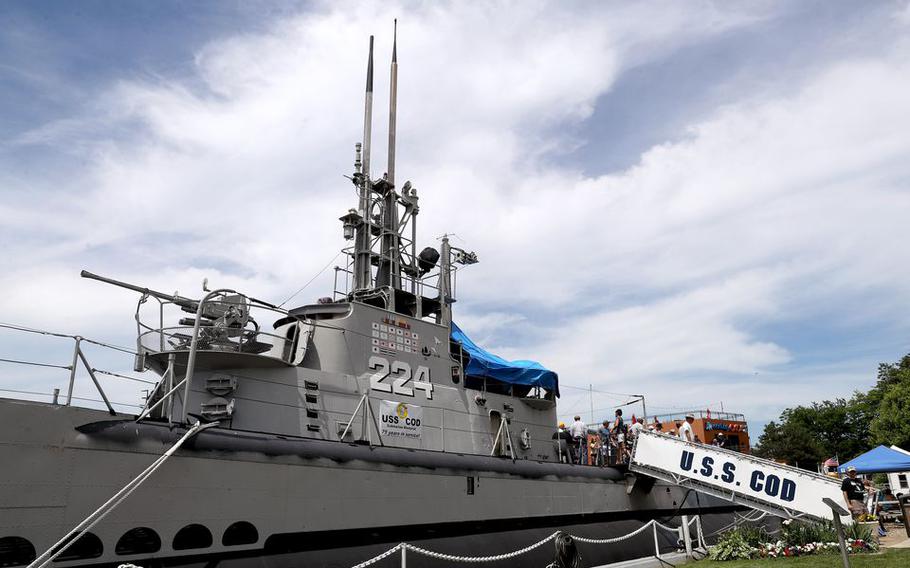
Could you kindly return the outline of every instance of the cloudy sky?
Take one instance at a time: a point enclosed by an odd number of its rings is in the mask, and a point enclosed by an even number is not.
[[[509,2],[122,2],[8,1],[0,4],[0,239],[0,321],[130,344],[136,295],[78,278],[82,268],[163,290],[199,296],[201,279],[281,302],[317,274],[343,246],[338,216],[356,203],[347,175],[362,126],[364,68],[369,34],[376,34],[377,63],[375,140],[384,140],[392,19],[399,18],[399,180],[410,179],[421,193],[420,245],[434,245],[445,231],[482,260],[459,274],[456,321],[481,344],[508,357],[537,359],[559,372],[564,387],[560,415],[591,411],[587,385],[601,392],[647,394],[649,411],[720,407],[746,413],[754,430],[790,405],[845,395],[874,383],[876,365],[910,352],[910,180],[910,8],[906,2]],[[65,341],[51,350],[45,338],[3,333],[0,356],[68,364]],[[45,392],[65,382],[65,371],[0,365],[1,387]],[[331,291],[330,269],[290,303],[307,303]],[[598,392],[592,400],[598,420],[625,397]],[[135,402],[135,384],[110,386],[119,400]],[[381,143],[373,163],[385,162]]]

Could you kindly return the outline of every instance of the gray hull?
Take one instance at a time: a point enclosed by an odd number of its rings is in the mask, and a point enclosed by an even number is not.
[[[218,561],[225,565],[322,566],[355,564],[404,540],[455,554],[501,553],[527,545],[559,529],[600,538],[628,532],[649,519],[713,511],[728,519],[729,504],[685,494],[681,489],[625,474],[618,470],[396,448],[372,448],[362,445],[215,429],[200,433],[92,531],[102,550],[87,548],[82,557],[55,563],[62,567],[122,563],[185,565]],[[0,399],[0,431],[5,432],[0,457],[4,472],[0,495],[0,537],[24,538],[40,554],[156,459],[184,432],[156,424],[136,424],[127,417],[78,408]],[[586,555],[593,559],[643,556],[653,550],[653,536],[644,535],[618,546],[592,546]],[[175,550],[177,533],[189,525],[201,525],[213,536],[210,546]],[[224,534],[239,522],[255,526],[255,542],[224,542]],[[136,529],[148,529],[124,544],[124,536]],[[675,538],[663,534],[664,545],[671,547]],[[546,550],[525,557],[525,561],[550,552]]]

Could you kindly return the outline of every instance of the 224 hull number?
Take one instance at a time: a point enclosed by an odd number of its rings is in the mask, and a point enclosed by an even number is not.
[[[390,362],[382,357],[372,356],[368,362],[369,369],[376,371],[370,375],[370,386],[371,390],[413,397],[415,389],[424,391],[427,400],[431,400],[433,396],[433,385],[430,381],[430,372],[428,367],[419,365],[413,373],[411,367],[407,362],[397,361]]]

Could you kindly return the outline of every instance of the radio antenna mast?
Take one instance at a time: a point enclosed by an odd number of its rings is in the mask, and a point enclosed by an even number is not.
[[[356,235],[354,261],[354,290],[360,290],[372,288],[371,249],[370,245],[371,233],[371,220],[370,211],[372,184],[370,175],[371,131],[373,92],[373,50],[374,38],[371,34],[370,39],[365,95],[364,124],[362,154],[362,174],[359,180],[359,216],[361,220],[356,230]]]
[[[397,18],[394,23],[393,49],[390,73],[390,107],[389,118],[388,167],[387,174],[389,183],[394,186],[395,182],[395,161],[396,139],[397,88],[397,73],[398,69],[397,58]]]
[[[368,63],[366,83],[364,119],[363,148],[363,172],[367,181],[369,181],[370,177],[371,131],[373,98],[373,52],[374,36],[370,35]]]

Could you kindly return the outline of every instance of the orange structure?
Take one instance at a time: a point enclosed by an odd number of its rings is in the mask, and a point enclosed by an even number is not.
[[[727,441],[725,448],[749,454],[751,449],[747,422],[743,414],[705,410],[698,410],[688,412],[660,415],[652,417],[646,426],[654,425],[656,421],[660,423],[663,433],[677,433],[680,425],[684,422],[686,414],[691,414],[694,418],[692,425],[693,433],[701,443],[712,444],[719,433],[723,433]]]

